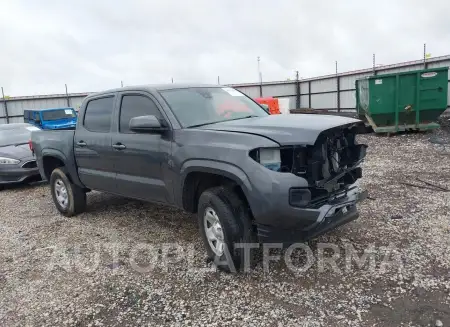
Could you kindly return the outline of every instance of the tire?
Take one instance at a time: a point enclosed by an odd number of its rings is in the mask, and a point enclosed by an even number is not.
[[[257,243],[256,237],[248,210],[246,206],[238,196],[231,190],[225,187],[214,187],[203,192],[199,198],[198,207],[198,222],[201,235],[207,250],[208,259],[213,260],[218,268],[227,272],[235,272],[239,270],[248,269],[254,266],[257,249],[250,249],[250,257],[245,259],[245,250],[236,246],[239,243]],[[207,225],[205,225],[205,216],[209,217],[215,213],[216,217],[220,223],[220,229],[223,233],[223,240],[224,250],[222,254],[215,252],[208,238],[207,233]]]
[[[60,213],[67,217],[73,216],[85,211],[86,205],[86,194],[83,189],[76,185],[70,182],[67,176],[61,168],[56,168],[52,173],[50,179],[50,185],[52,197],[56,207]],[[65,194],[66,204],[62,204],[58,197],[61,199],[61,194]],[[62,187],[65,187],[65,192],[62,192]]]

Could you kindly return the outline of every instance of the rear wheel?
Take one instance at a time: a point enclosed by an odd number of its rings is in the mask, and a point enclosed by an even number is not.
[[[208,258],[214,261],[218,268],[229,272],[233,272],[240,269],[249,268],[254,264],[256,249],[247,250],[247,256],[243,247],[250,245],[254,247],[258,246],[248,210],[248,209],[241,199],[230,189],[223,187],[214,187],[203,192],[200,197],[198,207],[198,221],[201,234],[205,245],[207,249]]]
[[[64,172],[61,168],[56,168],[52,173],[50,179],[50,186],[53,200],[58,211],[65,216],[70,217],[75,215],[84,211],[86,206],[86,195],[82,188],[70,182],[70,181]]]

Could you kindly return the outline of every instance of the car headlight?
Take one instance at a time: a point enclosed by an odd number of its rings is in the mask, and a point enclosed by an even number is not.
[[[21,161],[20,160],[9,158],[4,157],[0,157],[0,164],[6,164],[4,165],[11,164],[17,164]]]
[[[280,150],[279,148],[261,148],[250,151],[250,156],[256,161],[268,169],[274,171],[280,171],[281,167],[281,163]]]

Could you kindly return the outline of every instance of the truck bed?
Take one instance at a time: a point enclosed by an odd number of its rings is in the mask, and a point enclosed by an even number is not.
[[[40,130],[38,131],[33,131],[31,135],[31,140],[38,167],[41,175],[43,179],[48,180],[49,178],[43,168],[43,161],[45,156],[52,156],[61,160],[64,164],[70,175],[75,177],[77,184],[80,184],[76,172],[76,165],[74,153],[74,130]]]

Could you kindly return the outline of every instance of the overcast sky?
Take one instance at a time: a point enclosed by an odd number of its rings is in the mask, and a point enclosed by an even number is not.
[[[428,52],[435,56],[450,54],[450,2],[443,0],[340,1],[262,0],[248,1],[223,0],[163,0],[157,1],[131,0],[125,1],[71,0],[2,0],[0,10],[0,84],[9,96],[64,93],[64,83],[68,84],[69,92],[97,91],[120,86],[121,80],[127,85],[156,83],[185,82],[216,83],[218,75],[222,84],[258,81],[257,56],[261,57],[263,81],[293,79],[297,69],[304,78],[333,73],[337,59],[340,71],[372,67],[372,53],[376,53],[378,64],[387,64],[418,59],[423,56],[423,42],[427,43]]]

